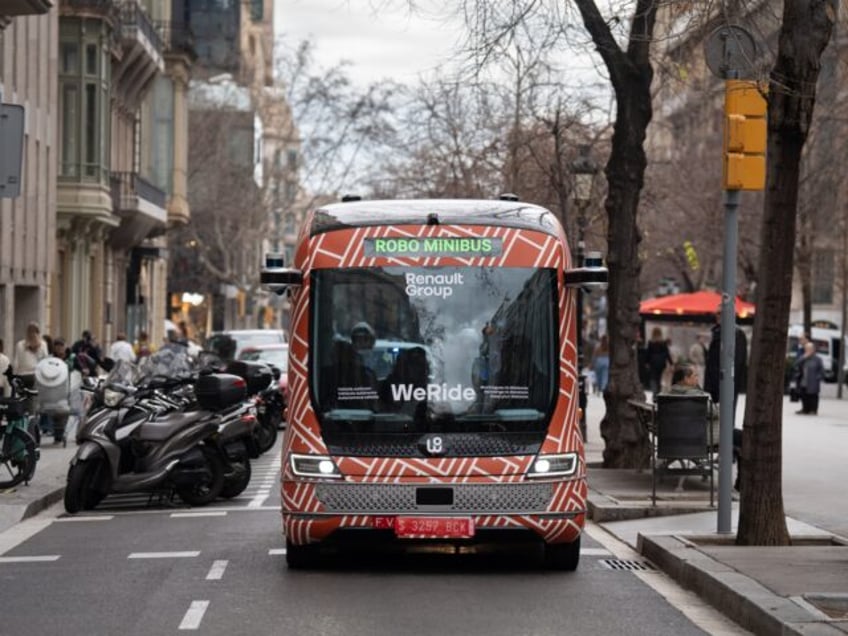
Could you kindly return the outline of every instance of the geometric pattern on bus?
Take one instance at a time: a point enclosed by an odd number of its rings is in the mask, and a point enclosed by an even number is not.
[[[578,425],[576,326],[574,294],[562,286],[563,270],[570,265],[570,256],[564,238],[526,229],[485,226],[428,225],[359,227],[306,236],[310,218],[304,225],[294,265],[303,272],[303,285],[292,294],[292,331],[290,340],[289,389],[290,400],[287,425],[282,452],[284,458],[291,452],[329,454],[321,437],[319,424],[309,398],[307,359],[309,328],[306,302],[310,293],[310,271],[323,268],[397,266],[472,266],[551,267],[556,269],[559,282],[559,393],[549,430],[539,452],[546,453],[577,451],[583,457],[583,444]],[[398,483],[518,482],[523,480],[533,456],[506,457],[418,458],[336,457],[340,471],[349,482]],[[451,256],[421,257],[365,257],[363,240],[367,238],[430,238],[443,237],[500,238],[504,247],[499,256],[466,258]],[[285,515],[286,511],[305,513],[321,511],[321,504],[310,493],[311,484],[295,480],[289,466],[284,463],[282,490],[285,533],[295,544],[320,540],[335,528],[370,524],[370,517],[361,515],[304,520]],[[531,516],[474,516],[477,527],[500,527],[517,524],[534,530],[550,542],[574,540],[583,524],[582,516],[566,520],[536,519]],[[574,480],[562,483],[549,511],[584,511],[586,506],[585,465],[581,459]]]

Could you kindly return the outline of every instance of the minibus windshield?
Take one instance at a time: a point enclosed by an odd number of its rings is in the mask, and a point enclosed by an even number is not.
[[[556,396],[558,347],[556,271],[552,269],[491,267],[397,267],[316,269],[311,272],[312,318],[309,347],[311,396],[325,436],[335,433],[375,434],[388,433],[545,431]]]

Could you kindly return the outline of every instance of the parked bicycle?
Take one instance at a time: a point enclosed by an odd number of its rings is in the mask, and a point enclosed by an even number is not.
[[[8,367],[5,373],[12,391],[11,397],[0,397],[0,489],[12,487],[22,482],[28,483],[33,477],[39,457],[37,442],[27,431],[29,419],[27,412],[27,404],[38,392],[26,388],[23,379],[12,372]]]

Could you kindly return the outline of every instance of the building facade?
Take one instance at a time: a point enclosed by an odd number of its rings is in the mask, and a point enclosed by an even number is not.
[[[60,154],[57,193],[57,272],[53,293],[54,325],[69,338],[75,338],[87,328],[103,343],[110,343],[120,331],[133,338],[144,329],[156,343],[164,336],[164,320],[167,314],[167,255],[165,235],[170,225],[185,223],[189,215],[186,193],[187,105],[185,98],[192,56],[183,21],[169,1],[152,0],[148,5],[135,0],[62,0],[60,6],[59,51],[59,140]]]
[[[294,204],[299,195],[299,138],[283,89],[274,82],[273,2],[260,0],[234,4],[217,0],[191,3],[188,10],[197,41],[197,63],[191,98],[193,122],[215,118],[233,130],[227,143],[243,157],[238,163],[246,173],[238,179],[222,174],[213,186],[226,180],[242,190],[239,200],[230,204],[240,209],[246,201],[257,201],[258,209],[244,210],[241,216],[242,227],[229,229],[230,241],[245,241],[238,248],[239,258],[233,258],[228,249],[210,250],[203,230],[226,225],[218,210],[208,202],[209,176],[206,172],[207,154],[193,146],[192,160],[199,163],[189,190],[197,228],[171,240],[171,248],[178,258],[171,269],[170,288],[172,319],[204,324],[213,329],[285,326],[284,301],[258,288],[258,274],[265,251],[292,252],[302,214],[296,213]],[[252,147],[249,161],[244,159],[244,123],[248,114],[252,114]],[[192,307],[182,300],[189,297],[203,297],[202,307]],[[218,162],[223,174],[229,156]],[[208,255],[205,266],[200,251]],[[224,193],[218,203],[228,199]]]
[[[45,0],[1,0],[0,8],[0,102],[24,105],[26,110],[20,197],[0,199],[0,333],[6,354],[11,353],[15,341],[23,337],[27,323],[38,322],[43,333],[52,333],[54,326],[49,319],[51,301],[48,292],[54,270],[57,151],[56,133],[57,95],[58,10]]]

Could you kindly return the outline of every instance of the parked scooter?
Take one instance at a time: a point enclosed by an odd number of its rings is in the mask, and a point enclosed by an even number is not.
[[[235,360],[228,363],[225,368],[225,372],[242,377],[247,382],[247,394],[255,404],[258,423],[256,430],[256,442],[260,454],[272,448],[277,440],[279,419],[282,415],[282,408],[275,399],[274,393],[280,393],[274,381],[272,368],[263,362]]]
[[[133,366],[119,361],[100,388],[103,407],[90,414],[78,437],[80,447],[71,462],[65,494],[65,508],[70,513],[93,508],[107,495],[112,493],[163,490],[175,491],[187,504],[198,506],[208,504],[220,494],[225,482],[226,460],[218,446],[219,418],[205,410],[190,412],[175,412],[149,417],[139,406],[133,379]],[[208,405],[222,409],[244,401],[246,384],[242,378],[212,374],[198,379],[196,390],[200,407]]]

